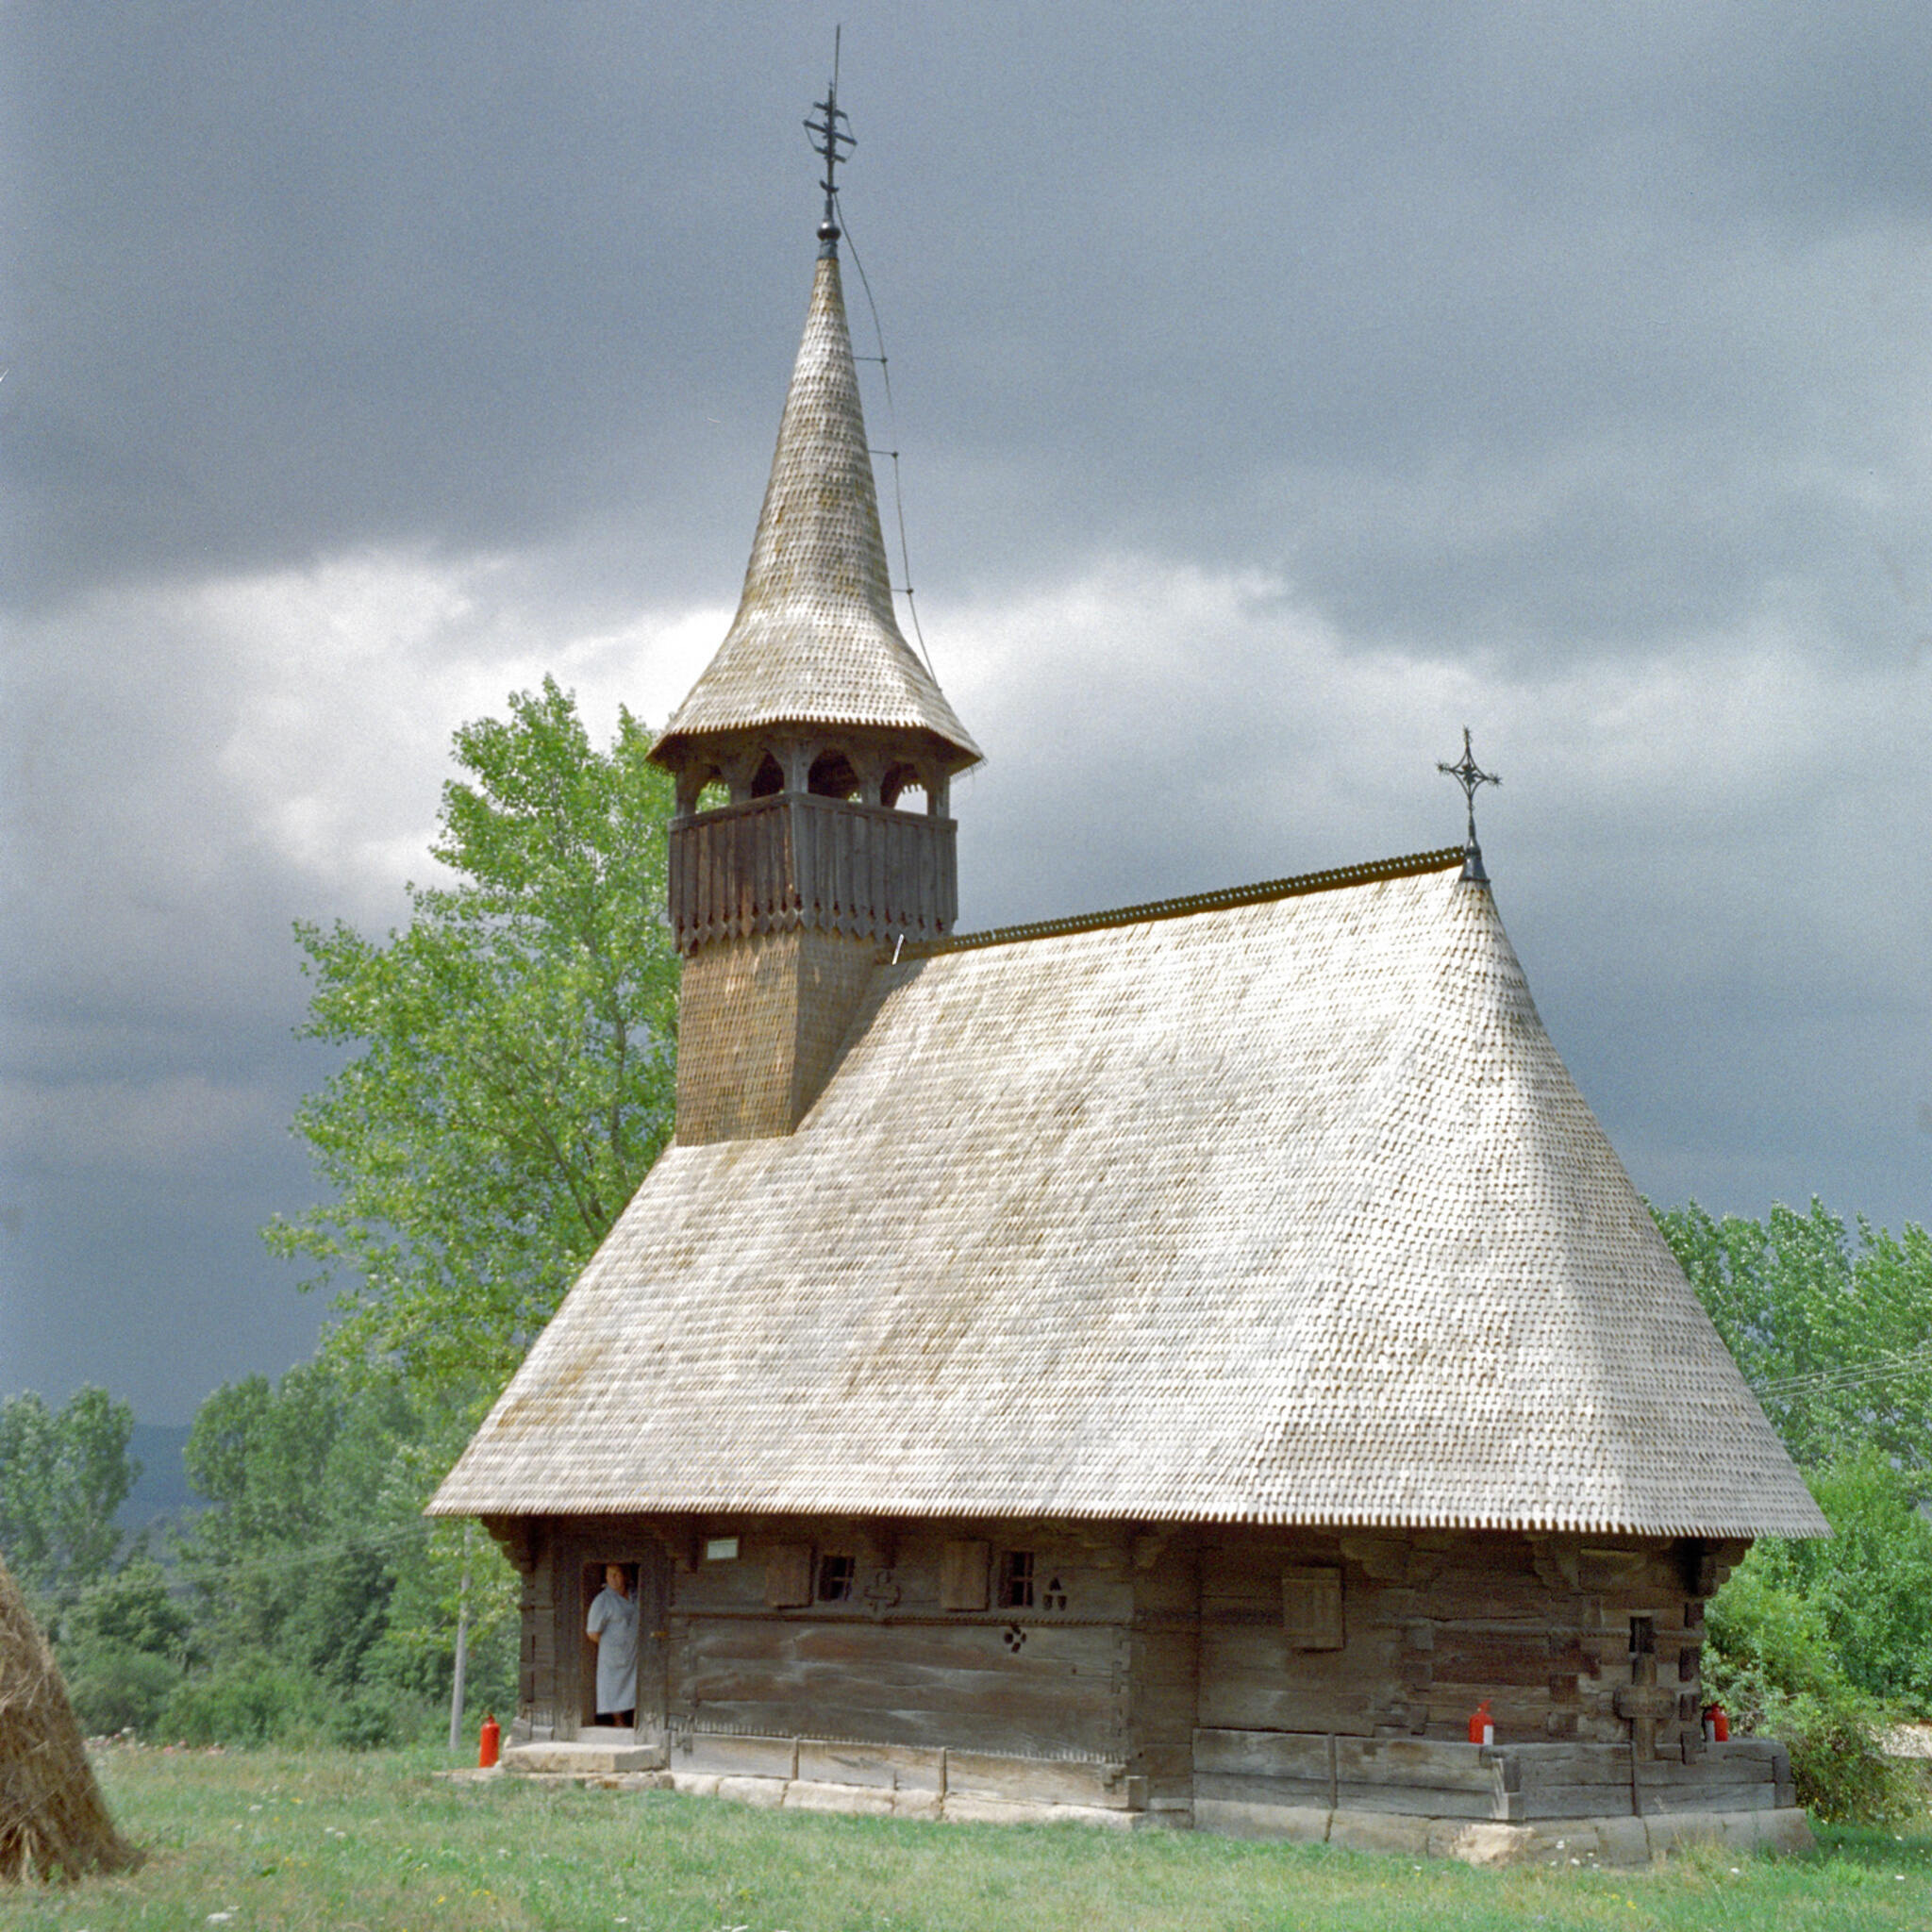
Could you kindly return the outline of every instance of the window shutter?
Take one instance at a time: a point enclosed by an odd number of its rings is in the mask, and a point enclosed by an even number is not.
[[[779,1607],[805,1606],[812,1600],[813,1551],[810,1543],[789,1543],[773,1546],[766,1564],[766,1601],[769,1607]]]
[[[1335,1568],[1298,1567],[1285,1571],[1282,1577],[1284,1628],[1290,1649],[1301,1650],[1330,1650],[1344,1647],[1341,1572]]]
[[[988,1607],[991,1546],[987,1541],[953,1541],[943,1545],[941,1582],[941,1606],[946,1609],[982,1610]]]

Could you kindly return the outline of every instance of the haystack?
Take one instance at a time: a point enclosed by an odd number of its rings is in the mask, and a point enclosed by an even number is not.
[[[58,1667],[4,1563],[0,1563],[0,1881],[79,1875],[92,1871],[126,1869],[140,1855],[119,1836],[95,1780]]]

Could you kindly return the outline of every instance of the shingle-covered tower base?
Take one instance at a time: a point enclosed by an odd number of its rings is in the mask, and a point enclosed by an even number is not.
[[[687,962],[683,980],[676,1105],[678,1140],[686,1145],[790,1134],[824,1088],[879,954],[874,941],[795,929],[705,947]]]
[[[675,941],[687,962],[680,1008],[677,1139],[686,1144],[791,1134],[824,1088],[874,965],[901,942],[929,941],[951,930],[957,912],[955,824],[949,814],[950,778],[981,756],[896,623],[832,229],[827,228],[738,613],[725,640],[652,753],[677,776],[677,812],[670,838],[670,913]]]

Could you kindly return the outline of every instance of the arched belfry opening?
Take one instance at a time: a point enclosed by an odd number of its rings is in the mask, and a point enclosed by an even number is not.
[[[813,760],[808,773],[808,791],[813,796],[846,799],[858,796],[862,789],[860,778],[849,757],[841,749],[829,748]]]
[[[805,327],[738,612],[724,642],[651,753],[676,776],[677,808],[670,841],[670,919],[686,963],[680,1008],[677,1138],[686,1142],[791,1133],[819,1094],[875,964],[903,944],[941,938],[957,921],[956,824],[950,815],[950,779],[982,756],[896,622],[841,283],[837,228],[828,207]]]

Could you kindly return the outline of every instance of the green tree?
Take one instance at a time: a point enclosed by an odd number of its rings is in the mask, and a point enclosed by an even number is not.
[[[169,1576],[140,1546],[120,1569],[87,1587],[60,1623],[58,1650],[75,1713],[90,1734],[114,1733],[129,1727],[147,1734],[178,1684],[192,1650],[193,1619],[187,1605],[171,1590]]]
[[[441,1433],[427,1425],[396,1374],[325,1357],[291,1369],[275,1385],[257,1375],[216,1391],[198,1412],[185,1454],[192,1482],[211,1503],[182,1541],[183,1568],[197,1589],[200,1609],[192,1644],[208,1666],[170,1694],[162,1720],[171,1736],[245,1742],[321,1737],[361,1746],[440,1731],[448,1689],[465,1524],[426,1522],[422,1506],[455,1453],[459,1413],[443,1408]],[[474,1641],[470,1677],[479,1694],[505,1701],[515,1681],[516,1576],[489,1538],[471,1537],[470,1591]],[[133,1711],[147,1684],[113,1646],[103,1646],[97,1708]]]
[[[192,1624],[190,1612],[171,1589],[168,1574],[144,1551],[133,1555],[122,1568],[84,1590],[64,1621],[60,1638],[63,1659],[70,1646],[90,1650],[125,1650],[161,1657],[179,1657],[189,1647]]]
[[[459,728],[434,854],[450,880],[409,891],[411,920],[378,941],[344,926],[296,928],[313,990],[305,1036],[349,1052],[345,1065],[296,1114],[328,1199],[264,1231],[274,1250],[320,1264],[308,1286],[333,1284],[339,1316],[316,1357],[272,1385],[258,1375],[215,1391],[197,1416],[187,1452],[191,1479],[212,1505],[188,1537],[184,1563],[201,1591],[197,1641],[210,1663],[171,1696],[163,1721],[181,1737],[330,1736],[359,1744],[407,1733],[447,1690],[457,1603],[467,1566],[473,1634],[471,1681],[479,1695],[501,1695],[514,1684],[516,1577],[492,1543],[454,1524],[426,1524],[421,1509],[471,1428],[637,1187],[673,1124],[677,961],[663,911],[671,781],[647,761],[649,734],[625,714],[608,753],[594,750],[568,695],[547,679],[540,691],[511,697],[508,716]]]
[[[431,1694],[446,1708],[453,1663],[452,1640],[460,1608],[468,1605],[467,1703],[474,1732],[475,1714],[490,1705],[501,1708],[513,1705],[521,1631],[522,1578],[491,1539],[472,1522],[440,1519],[424,1524],[426,1533],[410,1547],[410,1560],[397,1566],[385,1630],[369,1666],[372,1674],[399,1690]],[[421,1507],[454,1457],[454,1446],[427,1441],[405,1448],[391,1473],[387,1507],[422,1524]]]
[[[1932,1524],[1918,1510],[1924,1481],[1896,1468],[1882,1449],[1870,1445],[1809,1477],[1810,1486],[1834,1532],[1830,1540],[1768,1540],[1755,1548],[1752,1560],[1767,1580],[1803,1599],[1818,1616],[1849,1679],[1868,1694],[1932,1710]]]
[[[1932,1239],[1912,1224],[1897,1238],[1859,1219],[1851,1228],[1815,1199],[1806,1213],[1776,1206],[1763,1223],[1734,1216],[1715,1219],[1693,1203],[1657,1215],[1661,1229],[1833,1527],[1830,1540],[1762,1540],[1712,1608],[1714,1630],[1730,1630],[1732,1648],[1770,1687],[1770,1704],[1792,1736],[1808,1724],[1820,1764],[1851,1746],[1837,1683],[1854,1700],[1890,1699],[1932,1710],[1932,1528],[1917,1507],[1932,1489]],[[1792,1662],[1803,1656],[1818,1663],[1811,1680]]]
[[[411,923],[378,943],[343,925],[297,927],[313,989],[306,1036],[356,1053],[296,1117],[331,1199],[265,1231],[275,1251],[318,1261],[343,1315],[325,1344],[337,1359],[392,1363],[419,1402],[473,1405],[499,1390],[660,1150],[673,1124],[677,962],[664,912],[670,779],[646,760],[650,735],[625,713],[608,755],[592,748],[571,698],[547,678],[541,692],[512,697],[509,718],[468,724],[456,733],[455,758],[464,775],[445,786],[436,858],[457,875],[455,885],[410,889]]]
[[[62,1606],[109,1571],[122,1541],[114,1517],[141,1471],[127,1452],[134,1420],[129,1404],[115,1402],[100,1388],[86,1387],[57,1411],[30,1391],[0,1402],[0,1551],[23,1590]]]
[[[1777,1545],[1757,1544],[1708,1606],[1710,1646],[1705,1659],[1705,1684],[1744,1733],[1761,1732],[1784,1741],[1790,1752],[1799,1803],[1829,1822],[1874,1824],[1903,1819],[1921,1807],[1916,1780],[1883,1750],[1881,1708],[1846,1674],[1818,1606],[1775,1574]]]
[[[1874,1445],[1903,1468],[1932,1471],[1932,1237],[1913,1224],[1897,1238],[1860,1220],[1852,1230],[1815,1199],[1806,1214],[1778,1205],[1763,1224],[1733,1215],[1715,1220],[1695,1203],[1658,1213],[1657,1223],[1724,1339],[1796,1461],[1816,1470]]]
[[[397,1564],[427,1533],[417,1510],[397,1518],[381,1507],[391,1468],[419,1424],[398,1381],[358,1374],[323,1359],[291,1368],[275,1387],[258,1374],[220,1389],[204,1403],[192,1428],[185,1456],[191,1481],[210,1503],[184,1541],[185,1566],[203,1594],[207,1638],[219,1662],[255,1655],[274,1657],[305,1672],[318,1684],[347,1690],[359,1680],[364,1655],[381,1638]]]

